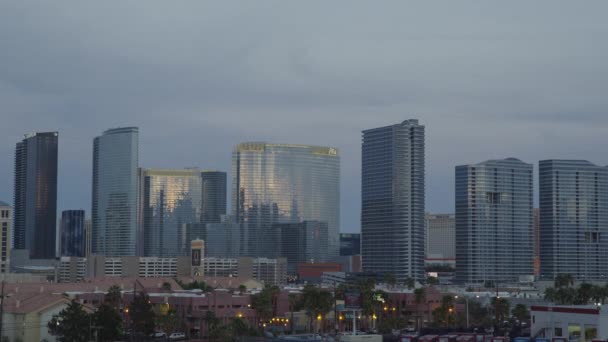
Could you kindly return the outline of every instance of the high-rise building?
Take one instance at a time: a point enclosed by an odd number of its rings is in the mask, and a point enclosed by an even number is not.
[[[227,178],[225,172],[217,171],[207,171],[205,170],[201,172],[202,184],[202,209],[200,222],[204,224],[221,222],[222,215],[226,215],[227,195]]]
[[[398,124],[363,131],[362,156],[362,185],[361,244],[363,271],[394,275],[399,282],[409,278],[420,280],[425,278],[425,128],[415,120],[407,120]]]
[[[534,253],[533,252],[534,258],[534,275],[539,277],[540,273],[540,225],[539,208],[533,208],[533,221]]]
[[[426,259],[455,259],[455,216],[452,214],[426,214]]]
[[[2,238],[0,244],[0,273],[6,273],[10,272],[10,253],[11,247],[10,243],[11,239],[11,216],[12,209],[10,205],[4,202],[0,201],[0,233],[2,234]]]
[[[221,223],[207,223],[205,226],[205,231],[204,238],[206,246],[206,256],[210,257],[225,258],[236,258],[240,256],[240,225],[230,216],[223,215]]]
[[[313,263],[326,262],[328,258],[327,253],[328,233],[328,228],[327,223],[316,221],[304,221],[300,223],[283,223],[275,224],[274,228],[276,232],[276,242],[279,248],[277,257],[283,257],[287,259],[288,271],[292,274],[296,274],[298,264],[305,263]]]
[[[138,127],[127,127],[107,130],[94,139],[93,150],[92,218],[91,236],[92,240],[92,253],[107,256],[127,256],[140,255],[144,252],[141,237],[137,230],[138,200]]]
[[[545,160],[539,162],[540,246],[540,277],[546,279],[553,279],[560,274],[569,274],[580,281],[608,281],[608,167],[597,166],[587,161],[579,160]]]
[[[339,253],[340,188],[339,183],[340,161],[337,149],[329,147],[284,144],[252,143],[238,144],[233,152],[232,167],[232,211],[241,227],[241,241],[248,241],[243,243],[240,255],[271,257],[276,254],[277,246],[266,238],[272,231],[272,225],[276,223],[296,223],[307,220],[328,222],[328,254],[336,257]]]
[[[89,218],[90,219],[85,219],[85,256],[87,256],[91,255],[91,219]]]
[[[361,255],[361,234],[351,233],[340,233],[340,256],[344,256]]]
[[[196,169],[171,170],[167,169],[140,169],[140,222],[144,245],[144,257],[170,257],[183,254],[183,246],[179,238],[183,235],[181,231],[184,224],[200,222],[202,205],[202,180],[200,170]]]
[[[86,242],[85,219],[85,210],[64,210],[62,214],[60,229],[61,235],[61,243],[60,256],[65,257],[86,257]]]
[[[26,134],[24,139],[16,144],[15,161],[14,206],[14,248],[19,249],[27,249],[31,259],[50,259],[55,258],[56,250],[56,230],[58,147],[58,132],[53,132]]]
[[[533,166],[513,158],[502,160],[490,160],[478,164],[457,166],[455,170],[456,240],[456,280],[461,283],[507,282],[518,280],[520,276],[533,276]]]

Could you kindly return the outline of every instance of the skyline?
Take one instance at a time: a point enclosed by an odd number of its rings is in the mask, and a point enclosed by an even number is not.
[[[487,160],[514,157],[534,165],[535,207],[537,203],[538,161],[546,159],[582,159],[607,166],[608,158],[600,151],[606,140],[608,100],[603,93],[608,81],[608,47],[596,42],[608,33],[608,23],[603,19],[608,3],[588,1],[585,5],[542,1],[523,5],[476,3],[465,1],[449,5],[387,3],[383,7],[372,4],[350,3],[346,13],[339,4],[202,4],[186,1],[180,6],[149,2],[145,8],[131,2],[113,6],[57,2],[29,6],[18,2],[0,3],[0,36],[7,44],[0,58],[0,101],[3,105],[0,145],[0,200],[12,202],[14,146],[28,131],[60,131],[59,152],[58,210],[85,208],[90,217],[92,141],[103,129],[136,124],[141,130],[140,167],[177,168],[196,166],[230,172],[231,149],[240,142],[251,141],[336,146],[341,152],[341,232],[358,232],[360,223],[361,130],[416,118],[427,128],[427,212],[454,212],[454,166]],[[335,25],[337,14],[341,13],[339,26]],[[138,16],[136,25],[129,19]]]

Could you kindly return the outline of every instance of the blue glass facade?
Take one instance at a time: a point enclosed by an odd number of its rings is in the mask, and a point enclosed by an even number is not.
[[[461,283],[482,283],[488,281],[517,281],[520,276],[530,276],[534,274],[533,261],[533,166],[513,158],[501,160],[492,160],[477,164],[457,166],[455,171],[456,219],[456,280]]]
[[[86,257],[86,243],[85,220],[85,210],[66,210],[62,212],[61,225],[61,247],[60,256],[79,257]]]
[[[137,228],[138,202],[138,138],[139,132],[137,127],[127,127],[106,130],[102,135],[94,139],[93,148],[93,163],[92,206],[91,217],[92,221],[91,234],[92,253],[107,256],[128,256],[141,255],[143,251],[143,245],[141,235]]]
[[[57,194],[58,132],[47,132],[28,135],[16,145],[15,160],[14,207],[14,248],[19,249],[28,249],[30,258],[37,259],[50,259],[55,258]]]
[[[361,240],[362,263],[364,271],[393,275],[400,281],[410,278],[421,280],[425,279],[424,261],[425,257],[425,131],[423,125],[419,125],[418,120],[407,120],[399,124],[363,131],[362,158],[362,187]]]
[[[267,237],[272,235],[272,226],[276,223],[297,223],[307,220],[326,222],[328,226],[328,254],[336,257],[339,253],[340,183],[339,185],[340,161],[337,149],[329,147],[285,144],[254,143],[238,144],[233,153],[232,211],[233,215],[241,226],[241,241],[248,241],[241,245],[241,255],[268,257],[276,255],[278,247]]]
[[[545,160],[539,162],[540,248],[540,275],[542,279],[553,279],[560,274],[571,274],[575,279],[583,281],[608,281],[608,167],[597,166],[587,161],[579,160]]]

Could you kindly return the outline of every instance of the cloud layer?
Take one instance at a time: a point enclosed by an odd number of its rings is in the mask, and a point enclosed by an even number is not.
[[[102,2],[59,1],[31,3],[14,0],[0,2],[0,198],[12,202],[14,144],[27,132],[55,130],[60,131],[60,209],[90,208],[91,152],[92,138],[111,126],[136,125],[140,127],[140,165],[147,167],[173,167],[198,166],[229,171],[232,146],[246,140],[332,145],[342,151],[342,231],[359,230],[360,184],[360,130],[418,118],[427,128],[427,210],[453,212],[453,169],[455,165],[511,156],[533,163],[546,158],[577,158],[608,165],[604,148],[608,123],[608,43],[607,3],[602,1],[571,2],[545,1],[486,2],[470,1],[447,2],[269,1],[215,2],[201,1],[136,1]]]

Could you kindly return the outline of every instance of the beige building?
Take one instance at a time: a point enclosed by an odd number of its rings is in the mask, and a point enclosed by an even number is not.
[[[11,238],[11,227],[12,209],[7,203],[0,201],[0,230],[2,238],[0,242],[0,273],[6,273],[10,272],[10,260]]]
[[[430,214],[428,212],[425,216],[426,228],[426,259],[455,259],[455,216],[452,214]]]

